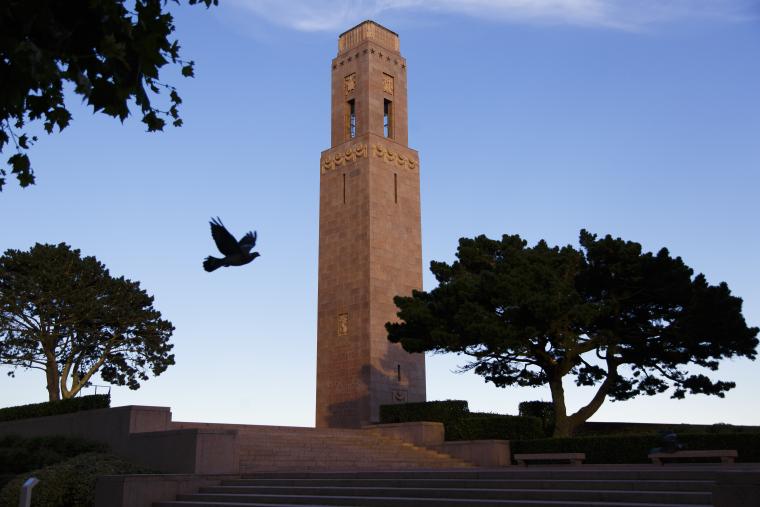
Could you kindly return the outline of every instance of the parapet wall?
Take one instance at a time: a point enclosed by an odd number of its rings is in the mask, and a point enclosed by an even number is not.
[[[113,452],[137,464],[165,473],[230,474],[239,472],[239,461],[237,451],[237,431],[230,429],[212,429],[196,428],[178,429],[173,426],[170,409],[165,407],[125,406],[112,408],[91,410],[67,414],[11,421],[0,422],[0,435],[18,435],[24,437],[33,437],[59,435],[82,438],[107,444]]]

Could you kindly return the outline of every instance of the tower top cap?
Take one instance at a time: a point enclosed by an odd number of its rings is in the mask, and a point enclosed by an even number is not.
[[[339,54],[351,49],[368,40],[373,41],[386,48],[398,52],[399,50],[399,36],[394,32],[371,20],[367,20],[342,33],[339,37]]]

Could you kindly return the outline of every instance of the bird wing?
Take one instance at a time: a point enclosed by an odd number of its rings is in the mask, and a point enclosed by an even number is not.
[[[220,252],[226,256],[232,255],[240,253],[240,248],[234,237],[225,227],[218,217],[210,221],[211,233],[216,245]]]
[[[244,251],[248,252],[256,245],[257,235],[256,231],[252,231],[254,232],[249,232],[240,239],[239,243],[239,247]]]

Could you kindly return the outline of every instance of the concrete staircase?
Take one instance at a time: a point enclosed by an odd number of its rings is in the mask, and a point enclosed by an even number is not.
[[[414,469],[451,469],[472,468],[474,464],[431,449],[415,445],[394,437],[363,429],[321,428],[251,425],[187,422],[172,422],[172,429],[231,430],[237,432],[236,449],[240,464],[238,473],[245,474],[262,471],[337,471]]]
[[[499,470],[430,470],[335,472],[262,472],[243,476],[239,479],[226,480],[217,486],[201,488],[197,494],[181,495],[174,501],[154,503],[154,507],[312,506],[421,507],[443,506],[464,507],[707,507],[712,505],[711,492],[719,467],[681,466],[656,467],[650,466],[621,466],[537,467],[527,469],[515,467]]]
[[[239,428],[238,441],[241,474],[265,471],[369,470],[459,468],[470,468],[472,464],[441,453],[392,438],[373,434],[363,430],[312,428],[260,427],[248,429]]]

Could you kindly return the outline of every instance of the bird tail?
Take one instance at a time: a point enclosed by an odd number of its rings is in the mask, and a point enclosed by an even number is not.
[[[208,256],[203,263],[203,267],[205,271],[210,272],[215,270],[224,265],[223,259],[216,258],[212,256]]]

